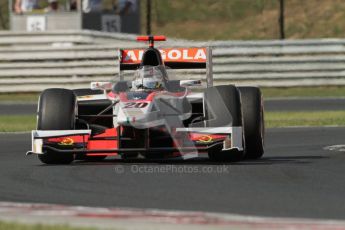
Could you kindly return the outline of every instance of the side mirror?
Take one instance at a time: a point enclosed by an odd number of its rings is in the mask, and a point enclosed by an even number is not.
[[[113,83],[109,82],[91,82],[91,84],[90,88],[93,90],[111,90],[113,85]]]
[[[187,87],[185,88],[192,87],[197,87],[202,86],[202,81],[200,80],[180,80],[180,86],[183,87]]]

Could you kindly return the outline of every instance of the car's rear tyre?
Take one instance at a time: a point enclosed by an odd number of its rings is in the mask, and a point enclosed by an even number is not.
[[[257,87],[239,87],[241,97],[243,122],[245,141],[245,158],[250,159],[257,159],[261,157],[264,153],[264,113],[262,95],[260,89]]]
[[[37,130],[72,130],[75,128],[76,98],[75,94],[71,90],[55,88],[47,89],[42,92],[39,99]],[[74,159],[73,154],[69,154],[54,152],[46,149],[44,154],[39,154],[38,157],[40,161],[46,164],[67,164],[71,163]]]
[[[205,101],[205,114],[207,127],[227,127],[231,126],[240,127],[242,126],[242,119],[240,95],[238,90],[235,86],[231,85],[221,85],[223,86],[218,86],[207,88],[204,95]],[[222,147],[210,149],[208,155],[211,160],[220,161],[238,161],[242,159],[244,155],[244,152],[235,150],[227,151],[222,151]]]

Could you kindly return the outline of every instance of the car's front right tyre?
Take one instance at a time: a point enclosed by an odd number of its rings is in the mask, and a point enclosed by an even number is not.
[[[37,130],[71,130],[75,129],[75,124],[76,102],[76,96],[72,90],[56,88],[50,88],[52,89],[47,89],[42,92],[39,99],[38,110]],[[67,164],[71,163],[74,159],[73,154],[70,154],[55,152],[48,149],[43,149],[44,154],[39,154],[38,157],[41,162],[47,164]]]

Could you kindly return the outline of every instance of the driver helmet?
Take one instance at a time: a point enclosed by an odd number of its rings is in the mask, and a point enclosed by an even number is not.
[[[165,88],[166,77],[164,74],[164,67],[160,66],[143,66],[136,71],[135,76],[135,77],[132,82],[132,90],[161,90]]]

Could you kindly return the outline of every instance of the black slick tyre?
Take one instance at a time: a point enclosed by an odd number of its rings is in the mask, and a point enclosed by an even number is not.
[[[71,90],[55,88],[50,88],[52,89],[47,89],[42,92],[39,99],[38,117],[37,126],[37,130],[72,130],[75,128],[76,98],[75,94]],[[47,164],[67,164],[71,163],[74,159],[72,154],[59,153],[48,150],[44,150],[45,154],[39,154],[38,157],[41,162]]]
[[[206,126],[209,127],[231,127],[229,126],[242,127],[242,119],[240,95],[238,90],[235,86],[231,85],[223,85],[219,86],[211,87],[206,89],[204,95],[205,100],[204,104],[205,110]],[[208,155],[211,160],[220,161],[238,161],[242,159],[244,154],[243,151],[232,150],[226,151],[222,151],[222,145],[218,148],[214,148],[208,151]]]
[[[265,132],[264,123],[264,113],[262,95],[260,89],[257,87],[239,87],[241,97],[243,122],[245,141],[245,148],[246,152],[245,154],[245,158],[250,159],[256,159],[261,158],[264,153],[264,130]]]

